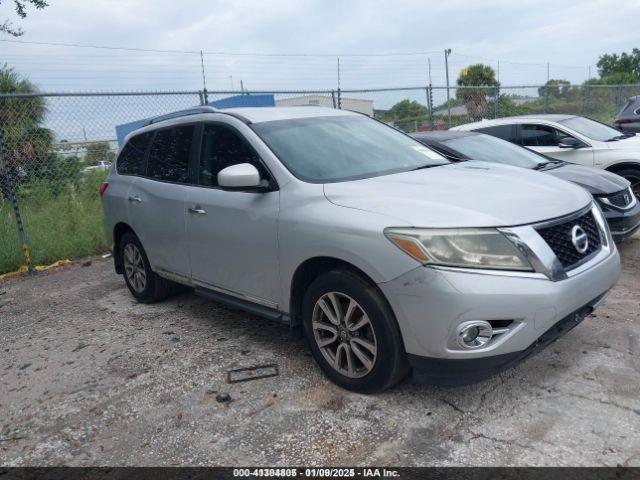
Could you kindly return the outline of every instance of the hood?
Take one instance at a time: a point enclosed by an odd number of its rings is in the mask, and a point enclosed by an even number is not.
[[[608,142],[604,143],[611,149],[634,150],[638,153],[638,156],[640,156],[640,135],[634,135],[636,136],[616,141]]]
[[[546,173],[581,186],[594,195],[598,195],[616,193],[629,187],[630,183],[622,177],[611,172],[591,167],[571,164],[564,165],[544,172]]]
[[[538,222],[572,213],[588,205],[592,196],[582,188],[549,175],[520,168],[476,161],[460,163],[354,181],[325,184],[324,189],[327,199],[337,205],[373,212],[391,217],[401,226],[431,227],[435,228],[513,226]]]

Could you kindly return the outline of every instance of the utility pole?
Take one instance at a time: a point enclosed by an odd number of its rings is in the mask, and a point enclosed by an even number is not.
[[[241,78],[240,83],[240,89],[242,95],[244,92],[244,88],[243,81]]]
[[[429,117],[429,125],[433,128],[433,102],[432,89],[432,85],[431,64],[429,56],[428,59],[428,79],[427,98],[427,102]]]
[[[203,82],[203,86],[204,104],[208,106],[208,97],[207,92],[206,79],[204,63],[203,51],[201,49],[200,53],[201,65],[202,78]]]
[[[451,113],[450,96],[449,73],[448,58],[451,53],[451,49],[445,49],[444,51],[445,59],[446,81],[447,102],[448,122],[448,126],[452,125],[451,124]]]
[[[550,65],[548,61],[546,67],[547,68],[546,72],[546,76],[547,80],[545,87],[544,112],[546,114],[548,110],[549,85],[550,75]]]

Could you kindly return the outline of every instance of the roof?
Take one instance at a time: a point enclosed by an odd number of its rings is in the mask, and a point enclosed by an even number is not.
[[[360,114],[349,111],[323,107],[307,106],[302,106],[298,107],[292,106],[290,107],[261,107],[239,108],[232,108],[226,109],[219,113],[229,113],[239,115],[247,119],[252,123],[259,123],[276,120],[283,120],[327,116],[351,116]]]
[[[494,119],[484,119],[480,121],[466,124],[455,127],[452,128],[455,130],[464,130],[484,127],[485,126],[521,123],[528,121],[537,121],[560,122],[577,116],[578,115],[566,114],[532,114],[530,115],[522,115],[518,116],[502,117]]]

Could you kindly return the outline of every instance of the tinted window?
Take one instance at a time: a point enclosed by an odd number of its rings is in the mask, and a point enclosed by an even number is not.
[[[159,130],[156,134],[151,145],[148,163],[147,174],[149,177],[161,180],[182,183],[189,183],[189,159],[194,129],[194,126],[190,126],[183,126]]]
[[[561,133],[553,127],[542,125],[529,125],[523,124],[521,127],[521,144],[524,146],[558,146],[560,138],[568,136]]]
[[[442,155],[388,126],[364,116],[356,115],[344,116],[340,115],[271,121],[251,125],[254,130],[293,174],[306,181],[319,183],[371,177],[412,170],[419,167],[443,165],[449,163]]]
[[[117,162],[117,173],[124,175],[138,175],[142,173],[141,171],[144,158],[147,148],[153,132],[147,132],[133,137],[126,143],[119,156]]]
[[[482,128],[475,130],[475,131],[486,134],[491,135],[498,138],[512,142],[516,140],[513,134],[513,130],[514,130],[512,125],[501,125],[497,126],[494,126]]]
[[[223,169],[230,166],[243,163],[250,163],[258,169],[262,178],[267,178],[267,173],[257,154],[240,135],[230,128],[219,125],[205,124],[203,133],[199,171],[199,184],[206,186],[218,186],[217,174]]]

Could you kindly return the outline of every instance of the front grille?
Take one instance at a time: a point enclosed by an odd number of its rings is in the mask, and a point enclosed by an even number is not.
[[[623,208],[627,207],[632,204],[633,198],[633,193],[630,188],[625,190],[621,191],[605,197],[608,203],[616,207]]]
[[[601,244],[600,232],[592,212],[590,211],[585,214],[575,219],[551,226],[538,229],[537,231],[546,242],[556,255],[565,270],[568,270],[580,263],[591,255],[600,250]],[[588,248],[584,253],[580,253],[574,245],[572,241],[572,228],[577,225],[580,226],[586,234],[588,239]]]

